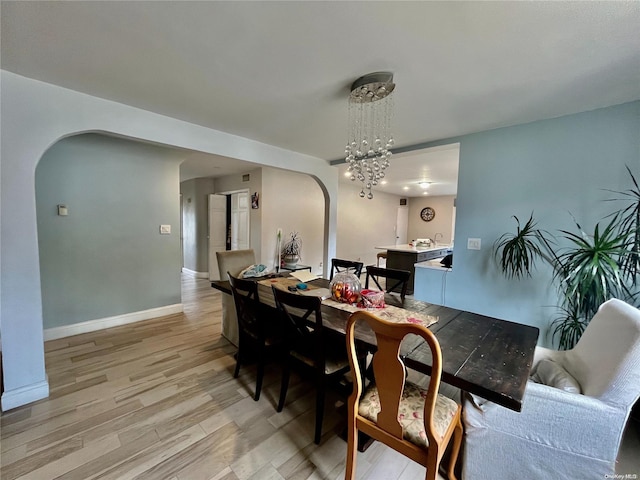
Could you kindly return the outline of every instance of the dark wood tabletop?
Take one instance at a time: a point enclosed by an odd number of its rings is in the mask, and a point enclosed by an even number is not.
[[[385,302],[415,312],[438,317],[438,321],[429,327],[435,334],[440,344],[443,358],[442,381],[508,408],[517,411],[521,410],[526,386],[532,364],[534,351],[539,334],[539,328],[436,305],[408,298],[402,303],[397,295],[385,295]],[[422,339],[411,335],[403,343],[402,355],[408,367],[426,374],[431,372],[431,356],[429,348]],[[323,320],[328,328],[344,333],[349,313],[323,304]],[[375,337],[367,325],[356,329],[356,337],[375,347]],[[275,305],[270,287],[259,284],[260,302],[271,306]],[[212,287],[231,295],[228,281],[211,281]],[[323,287],[328,286],[328,280],[318,279],[308,283]]]

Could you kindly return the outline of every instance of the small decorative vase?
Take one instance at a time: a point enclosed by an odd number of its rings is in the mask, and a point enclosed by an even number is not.
[[[297,265],[300,257],[297,255],[292,255],[286,254],[282,256],[283,266],[285,268],[295,268]]]

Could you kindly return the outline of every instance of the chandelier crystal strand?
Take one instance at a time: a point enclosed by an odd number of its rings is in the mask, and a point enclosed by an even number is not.
[[[360,78],[354,82],[349,100],[349,135],[345,151],[345,160],[349,165],[348,170],[351,175],[351,180],[361,182],[362,188],[359,197],[373,199],[372,188],[377,185],[385,175],[385,169],[389,166],[390,150],[393,145],[393,140],[390,127],[393,110],[393,91],[396,85],[392,82],[393,76],[390,72],[377,72]]]

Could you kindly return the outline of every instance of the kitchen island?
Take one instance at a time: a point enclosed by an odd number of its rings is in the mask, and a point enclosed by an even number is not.
[[[414,289],[415,269],[415,264],[421,262],[443,257],[449,252],[450,246],[446,245],[424,246],[414,246],[407,244],[384,246],[377,246],[376,249],[387,251],[386,267],[401,270],[407,270],[411,272],[407,290],[407,294],[413,294]]]

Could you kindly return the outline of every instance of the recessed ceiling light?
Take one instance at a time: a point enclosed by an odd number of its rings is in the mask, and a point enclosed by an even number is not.
[[[418,183],[419,186],[424,189],[428,188],[431,183],[432,182],[422,181]]]
[[[345,178],[346,177],[350,177],[352,175],[351,172],[347,171],[344,173]]]
[[[387,180],[383,180],[380,182],[382,185],[386,185],[388,183]]]
[[[426,190],[425,192],[424,190],[423,195],[428,195],[429,194]]]
[[[407,186],[403,187],[403,190],[409,190],[409,188],[410,187]]]

